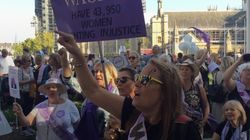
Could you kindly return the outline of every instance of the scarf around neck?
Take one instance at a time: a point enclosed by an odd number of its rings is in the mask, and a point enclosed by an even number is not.
[[[239,81],[237,81],[236,84],[237,90],[239,95],[245,104],[246,106],[250,108],[250,97],[246,90],[246,88],[244,84]]]
[[[145,120],[143,115],[141,113],[140,115],[137,119],[135,123],[132,127],[129,132],[128,139],[129,140],[139,140],[139,139],[143,140],[147,140],[147,133],[145,125]]]
[[[236,128],[231,137],[230,140],[247,140],[247,137],[245,132],[242,132],[242,127],[243,127],[241,124],[240,126]],[[228,120],[224,127],[222,131],[221,138],[221,140],[225,140],[225,139],[230,127],[230,123]]]

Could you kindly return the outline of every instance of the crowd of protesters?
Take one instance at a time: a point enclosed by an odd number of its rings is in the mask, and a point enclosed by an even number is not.
[[[58,31],[59,37],[58,41],[63,47],[57,53],[45,54],[39,51],[33,55],[25,47],[23,50],[23,55],[19,56],[14,59],[8,55],[8,51],[3,48],[0,60],[0,76],[1,104],[3,109],[7,106],[13,103],[13,112],[18,118],[22,136],[35,135],[38,140],[50,139],[99,140],[104,139],[109,140],[122,139],[163,140],[198,140],[203,139],[205,126],[209,126],[214,133],[211,139],[218,140],[250,140],[250,124],[249,120],[250,106],[250,64],[247,53],[236,59],[230,56],[222,57],[216,54],[209,54],[208,49],[200,50],[195,54],[184,54],[180,53],[175,57],[169,54],[164,53],[158,45],[152,48],[152,55],[140,55],[135,51],[127,52],[126,57],[129,63],[128,65],[119,69],[108,59],[101,59],[92,54],[86,59],[77,45],[72,35]],[[18,67],[18,76],[21,98],[15,102],[8,94],[8,66],[14,66]],[[71,83],[76,79],[81,91],[77,93],[73,92],[74,85]],[[76,107],[74,97],[80,97],[81,107]],[[71,63],[68,54],[68,52],[73,58]],[[31,129],[32,124],[36,126],[35,129]]]

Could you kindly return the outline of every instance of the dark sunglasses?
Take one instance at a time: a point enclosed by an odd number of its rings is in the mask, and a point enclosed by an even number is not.
[[[153,81],[161,85],[163,84],[163,82],[155,78],[148,75],[142,75],[136,74],[135,77],[135,81],[139,81],[142,85],[147,86],[151,80],[152,81]]]
[[[134,60],[138,57],[132,56],[128,58],[130,59],[128,60],[132,59],[130,60]]]
[[[120,83],[123,84],[127,82],[129,80],[133,80],[131,78],[127,77],[120,77],[122,78],[117,78],[115,81],[116,84]]]

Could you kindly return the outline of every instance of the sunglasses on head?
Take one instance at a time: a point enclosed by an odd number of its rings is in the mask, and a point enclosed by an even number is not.
[[[122,84],[126,83],[129,79],[132,80],[131,78],[127,77],[120,77],[122,78],[118,78],[115,80],[116,84],[121,83]]]
[[[138,57],[132,56],[131,57],[130,55],[129,60],[132,59],[130,60],[134,60]]]
[[[153,81],[161,85],[163,84],[163,82],[155,78],[148,75],[142,75],[136,74],[135,77],[135,81],[139,81],[141,84],[145,86],[149,84],[150,81]]]

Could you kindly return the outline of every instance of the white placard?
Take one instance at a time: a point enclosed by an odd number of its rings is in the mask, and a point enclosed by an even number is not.
[[[9,72],[8,76],[9,80],[8,79],[9,83],[9,86],[10,96],[16,98],[20,99],[20,90],[19,86],[18,73],[18,67],[13,66],[9,66]]]

